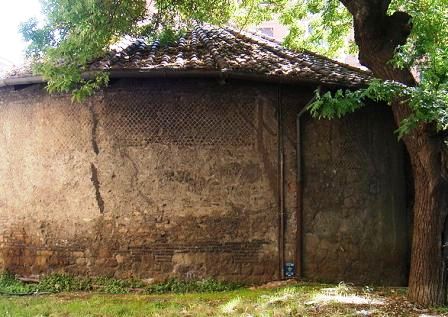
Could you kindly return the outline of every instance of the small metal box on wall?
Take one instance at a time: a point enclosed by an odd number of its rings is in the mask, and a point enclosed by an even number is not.
[[[295,276],[295,265],[294,263],[286,262],[284,266],[284,277],[287,278],[294,278]]]

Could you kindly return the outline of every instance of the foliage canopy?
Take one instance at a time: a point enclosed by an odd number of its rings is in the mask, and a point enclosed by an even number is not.
[[[412,16],[412,31],[406,43],[397,49],[395,56],[390,62],[398,69],[412,69],[416,81],[416,85],[408,86],[398,82],[373,80],[367,88],[357,91],[339,91],[334,95],[327,93],[322,96],[318,96],[317,100],[311,107],[311,112],[318,117],[330,118],[343,115],[353,111],[364,105],[363,101],[369,99],[383,101],[390,103],[397,99],[409,106],[412,111],[410,116],[402,121],[398,130],[400,137],[414,128],[421,122],[434,123],[437,131],[448,130],[448,36],[448,0],[416,0],[412,1],[394,0],[389,8],[390,15],[397,10],[404,11]]]
[[[154,0],[150,2],[143,0],[106,0],[102,1],[88,0],[42,0],[44,21],[30,20],[22,24],[21,31],[24,37],[29,43],[27,53],[34,61],[34,69],[48,80],[48,91],[53,92],[72,92],[77,101],[90,95],[97,89],[107,84],[108,78],[104,72],[85,76],[89,62],[102,56],[110,45],[125,35],[169,38],[175,37],[179,30],[193,21],[199,21],[217,24],[231,22],[243,27],[276,18],[290,30],[284,42],[286,46],[298,50],[309,49],[331,57],[357,51],[353,41],[348,40],[353,30],[352,17],[339,0],[195,0]],[[448,59],[448,0],[393,0],[389,7],[389,13],[403,10],[412,16],[412,31],[405,45],[399,48],[391,62],[398,68],[411,68],[417,76],[416,85],[410,87],[400,83],[375,80],[366,88],[358,91],[341,91],[319,95],[310,108],[313,115],[326,118],[338,117],[362,107],[366,99],[380,100],[390,102],[399,98],[410,105],[413,114],[402,122],[399,131],[401,136],[421,122],[434,122],[439,130],[448,129],[448,83],[447,79]]]

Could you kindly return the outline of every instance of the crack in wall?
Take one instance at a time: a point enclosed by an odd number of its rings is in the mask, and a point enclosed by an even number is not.
[[[93,150],[97,156],[99,153],[99,148],[96,137],[97,136],[98,118],[97,114],[95,113],[93,104],[92,104],[88,107],[92,118],[92,122],[91,139],[92,146]]]
[[[96,167],[92,162],[91,165],[91,180],[95,190],[95,194],[99,210],[102,215],[104,212],[104,201],[101,195],[100,188],[100,183],[98,177],[98,171]]]

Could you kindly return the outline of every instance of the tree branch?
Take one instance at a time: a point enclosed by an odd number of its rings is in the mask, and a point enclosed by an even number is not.
[[[415,80],[409,70],[403,70],[395,69],[389,62],[393,57],[396,49],[401,45],[405,44],[412,28],[411,22],[411,17],[408,13],[398,11],[388,16],[387,11],[390,4],[390,0],[340,0],[353,16],[354,31],[355,41],[359,48],[359,59],[361,64],[369,68],[378,78],[394,80],[410,85],[415,84]]]
[[[368,18],[369,15],[381,13],[380,14],[384,15],[386,14],[391,1],[392,0],[339,0],[348,10],[354,17],[361,17]]]

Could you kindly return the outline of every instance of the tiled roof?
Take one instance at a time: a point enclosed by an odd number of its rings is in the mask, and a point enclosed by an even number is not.
[[[281,82],[307,82],[338,86],[355,87],[365,84],[371,77],[370,73],[354,67],[340,63],[319,55],[309,52],[298,52],[286,49],[279,43],[272,39],[262,35],[240,31],[230,27],[218,27],[207,25],[196,25],[192,31],[188,32],[175,43],[168,45],[163,45],[158,41],[150,42],[144,38],[138,38],[126,37],[112,48],[105,57],[92,63],[90,67],[91,71],[100,69],[110,72],[111,77],[164,77],[168,75],[179,76],[216,76],[238,78],[250,78]],[[32,76],[29,66],[10,72],[5,80],[0,80],[0,87],[21,80],[25,83],[44,81],[40,76]]]
[[[220,72],[224,74],[233,74],[261,76],[268,78],[348,86],[360,86],[370,78],[370,74],[361,70],[309,52],[297,52],[285,49],[277,42],[262,35],[239,31],[229,27],[216,27],[208,25],[198,25],[175,43],[171,45],[160,45],[160,41],[148,42],[141,38],[126,38],[103,59],[92,64],[92,69],[117,70],[136,70],[140,72],[171,71],[185,72],[190,71],[201,71],[204,75],[208,72]]]

